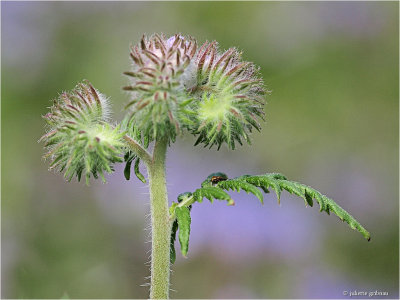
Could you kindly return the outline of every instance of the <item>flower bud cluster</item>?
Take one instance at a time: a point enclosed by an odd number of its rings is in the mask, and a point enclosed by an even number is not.
[[[133,125],[141,132],[143,136],[148,136],[150,140],[154,140],[158,137],[166,137],[174,141],[176,136],[180,132],[181,124],[179,116],[187,98],[187,94],[183,83],[184,74],[195,54],[197,49],[196,41],[190,37],[185,37],[178,35],[173,36],[167,40],[164,35],[154,35],[149,37],[143,36],[139,44],[131,47],[132,70],[123,74],[130,76],[131,84],[123,89],[131,92],[131,100],[127,106],[131,109],[132,113],[128,118],[133,120]]]
[[[43,117],[48,123],[49,131],[40,139],[45,142],[45,147],[48,151],[43,157],[51,159],[50,169],[56,169],[65,172],[65,176],[69,181],[76,175],[79,181],[84,174],[87,183],[92,174],[96,179],[99,175],[104,181],[104,172],[112,173],[114,163],[123,161],[121,155],[124,145],[122,141],[123,133],[120,132],[119,127],[113,128],[108,122],[108,105],[107,100],[104,95],[100,94],[88,81],[77,85],[75,89],[70,92],[64,92],[55,100],[50,112]]]
[[[263,108],[265,100],[265,89],[257,68],[253,63],[242,61],[240,53],[234,47],[223,52],[219,51],[217,43],[213,41],[204,43],[195,56],[196,84],[189,89],[189,93],[196,99],[193,103],[196,113],[196,125],[192,127],[192,133],[198,136],[196,144],[203,143],[207,146],[217,145],[219,149],[224,142],[231,148],[235,149],[235,141],[242,145],[242,139],[250,143],[249,133],[254,129],[260,130],[258,119],[264,117]]]
[[[146,136],[153,140],[160,136],[168,137],[172,142],[183,127],[197,137],[196,144],[202,143],[206,146],[218,145],[218,150],[224,142],[231,148],[235,149],[235,141],[242,145],[242,140],[250,142],[249,135],[253,129],[260,130],[259,120],[264,117],[263,108],[266,92],[257,67],[252,63],[243,61],[240,53],[235,48],[231,48],[226,51],[220,51],[216,41],[206,42],[198,49],[194,38],[175,35],[168,39],[163,36],[155,35],[148,38],[144,36],[138,45],[131,48],[131,56],[133,63],[132,71],[124,73],[131,77],[131,84],[123,89],[133,92],[131,100],[127,106],[131,108],[132,112],[127,119],[134,120],[132,124]]]

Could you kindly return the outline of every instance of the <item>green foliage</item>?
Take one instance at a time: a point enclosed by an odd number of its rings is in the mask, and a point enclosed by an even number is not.
[[[124,156],[125,166],[124,171],[124,175],[126,180],[130,180],[131,168],[132,163],[135,161],[134,167],[134,171],[137,178],[144,183],[146,183],[146,179],[141,173],[139,169],[140,159],[135,153],[135,152],[131,150],[127,150]],[[138,128],[133,125],[133,121],[128,118],[124,118],[124,119],[121,123],[121,127],[137,142],[144,148],[147,149],[149,146],[149,137],[145,135],[143,139],[141,132]]]
[[[146,183],[146,180],[144,176],[140,173],[139,166],[140,162],[140,158],[137,158],[135,163],[134,170],[135,174],[138,179],[144,183]]]
[[[228,205],[234,205],[234,202],[232,198],[226,192],[219,188],[215,187],[204,187],[199,189],[198,189],[193,193],[193,197],[195,201],[199,202],[203,202],[203,198],[206,198],[212,203],[214,199],[220,200],[224,200],[228,202]]]
[[[170,262],[173,264],[175,262],[176,258],[175,244],[177,229],[178,231],[178,223],[177,219],[175,219],[172,225],[171,231],[170,248]]]
[[[347,223],[351,228],[356,230],[363,234],[366,239],[370,240],[370,233],[353,217],[331,199],[312,188],[306,185],[293,181],[289,181],[284,175],[276,173],[272,173],[263,175],[253,176],[247,175],[224,181],[217,183],[217,187],[224,189],[230,188],[232,187],[238,191],[242,186],[244,182],[254,187],[262,187],[265,192],[271,187],[275,191],[279,201],[282,190],[285,190],[304,199],[305,205],[313,206],[313,198],[317,201],[320,207],[320,212],[324,211],[329,215],[331,211],[338,216],[342,221]],[[261,202],[263,200],[259,198]]]
[[[124,159],[126,163],[124,170],[124,175],[126,179],[126,180],[130,180],[131,166],[133,161],[135,161],[134,170],[135,174],[138,179],[144,183],[146,183],[146,180],[144,176],[140,173],[139,166],[140,162],[140,158],[131,151],[129,151],[125,153]]]
[[[281,192],[285,190],[304,199],[305,205],[313,206],[313,199],[315,199],[320,207],[320,212],[324,211],[329,215],[331,211],[338,216],[342,221],[347,223],[351,228],[358,231],[369,241],[370,239],[370,233],[353,217],[331,199],[312,188],[303,184],[293,181],[288,180],[284,175],[277,173],[271,173],[260,175],[245,175],[230,179],[224,173],[218,172],[209,175],[206,180],[201,183],[202,187],[196,190],[192,193],[188,192],[181,194],[178,198],[179,208],[177,202],[171,206],[170,213],[172,219],[178,218],[178,214],[182,214],[181,209],[183,207],[191,205],[195,202],[201,202],[204,197],[213,202],[213,199],[227,200],[229,205],[235,204],[230,196],[225,191],[232,190],[238,192],[241,190],[254,195],[263,203],[263,193],[257,188],[261,188],[265,193],[269,193],[270,188],[276,192],[278,200],[280,199]],[[185,243],[182,252],[185,256],[188,248]],[[171,247],[174,247],[175,238],[171,236]],[[185,223],[185,240],[186,242],[187,225]],[[179,220],[177,225],[181,231],[181,227]],[[175,234],[177,229],[172,233]]]
[[[226,190],[230,190],[230,189],[239,193],[241,189],[245,191],[247,193],[251,193],[255,195],[260,201],[262,204],[263,202],[263,196],[260,190],[258,189],[253,185],[244,181],[240,180],[225,180],[227,181],[222,181],[217,183],[217,186],[222,189]]]
[[[190,211],[188,207],[182,206],[184,207],[176,207],[175,211],[176,217],[177,222],[179,227],[179,240],[181,247],[181,252],[183,256],[187,256],[186,255],[188,251],[189,244],[190,226],[191,222]]]
[[[247,182],[255,186],[262,188],[265,193],[269,192],[268,188],[271,187],[276,193],[278,201],[279,204],[280,202],[280,197],[282,189],[279,184],[277,180],[281,179],[286,181],[286,177],[284,175],[277,173],[269,173],[271,174],[267,174],[259,176],[255,176],[245,175],[238,178],[239,180]]]
[[[131,165],[135,158],[136,160],[136,155],[131,151],[129,151],[125,153],[124,159],[126,163],[124,170],[124,175],[126,179],[126,180],[130,180],[131,166]]]

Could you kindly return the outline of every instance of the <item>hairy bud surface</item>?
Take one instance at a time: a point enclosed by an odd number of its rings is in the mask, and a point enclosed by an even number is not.
[[[44,158],[51,158],[50,169],[57,169],[63,173],[69,182],[76,175],[79,181],[83,174],[86,178],[86,182],[88,183],[91,173],[96,179],[99,175],[105,182],[104,176],[104,172],[112,173],[114,163],[123,161],[120,155],[124,146],[122,139],[123,134],[119,130],[119,126],[113,128],[108,122],[108,102],[104,95],[101,94],[88,82],[78,84],[72,92],[64,92],[55,100],[50,112],[43,117],[48,123],[49,131],[39,140],[43,141],[48,152],[44,156]]]

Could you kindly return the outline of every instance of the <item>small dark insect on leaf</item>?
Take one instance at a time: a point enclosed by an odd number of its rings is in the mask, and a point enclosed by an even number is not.
[[[223,181],[227,180],[227,178],[222,176],[212,176],[211,179],[212,184],[214,185],[221,181]]]
[[[219,172],[215,172],[211,174],[206,178],[207,179],[203,181],[201,185],[202,187],[211,186],[216,184],[221,181],[224,181],[228,179],[228,177],[225,173]]]

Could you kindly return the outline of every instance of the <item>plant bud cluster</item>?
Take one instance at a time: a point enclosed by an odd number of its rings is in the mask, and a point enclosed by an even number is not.
[[[199,48],[194,38],[175,35],[168,39],[161,35],[154,35],[150,37],[143,37],[138,45],[131,47],[132,71],[125,72],[131,79],[131,84],[123,89],[132,92],[130,101],[127,106],[132,110],[127,119],[134,120],[132,124],[151,140],[155,140],[159,136],[168,137],[172,142],[183,127],[197,137],[196,145],[202,143],[206,146],[218,145],[218,150],[224,142],[231,148],[235,149],[235,141],[242,145],[242,140],[250,143],[249,135],[253,128],[260,130],[259,119],[263,119],[264,115],[263,108],[266,92],[257,67],[252,63],[243,61],[240,53],[235,48],[231,48],[226,51],[220,51],[216,41],[206,42]]]
[[[119,126],[113,128],[108,122],[108,106],[107,99],[101,94],[88,82],[77,84],[75,89],[70,92],[64,92],[55,100],[50,112],[43,117],[48,123],[49,131],[40,139],[45,143],[45,147],[48,151],[43,158],[51,158],[50,168],[65,172],[65,176],[69,182],[75,174],[79,181],[84,174],[87,184],[92,173],[95,178],[99,176],[105,181],[104,176],[104,172],[112,173],[114,163],[123,161],[121,155],[124,145],[122,138],[123,134],[119,130]]]
[[[132,92],[130,101],[125,108],[130,108],[132,112],[128,118],[134,121],[132,125],[137,128],[141,132],[143,136],[148,136],[150,140],[154,140],[160,137],[166,137],[173,141],[181,128],[180,115],[187,99],[187,94],[182,80],[184,72],[188,67],[196,52],[197,48],[197,44],[195,40],[190,37],[185,37],[176,35],[168,39],[163,35],[154,35],[150,37],[143,36],[139,44],[131,47],[132,70],[123,74],[130,76],[130,85],[122,89]]]
[[[197,137],[196,145],[200,143],[211,147],[215,144],[219,149],[224,142],[229,148],[234,149],[236,143],[250,142],[249,135],[253,129],[260,130],[259,120],[264,118],[263,108],[266,91],[258,69],[253,63],[242,60],[240,52],[235,47],[221,52],[216,41],[205,42],[200,48],[194,38],[177,34],[169,38],[162,35],[155,34],[148,37],[144,35],[137,45],[131,47],[130,56],[132,60],[132,67],[130,71],[123,73],[130,77],[130,84],[122,88],[130,93],[130,100],[126,106],[128,112],[119,126],[115,127],[110,124],[107,99],[101,94],[87,81],[79,84],[70,92],[64,92],[55,100],[50,112],[43,117],[48,122],[48,131],[41,139],[45,144],[47,152],[44,157],[51,159],[50,168],[64,172],[67,180],[71,180],[75,174],[79,181],[84,174],[87,182],[91,176],[104,178],[104,172],[112,173],[114,163],[123,161],[123,156],[130,150],[124,142],[125,134],[146,149],[152,141],[166,138],[169,143],[175,141],[177,135],[186,131]],[[138,168],[139,160],[135,164],[135,173],[139,174]],[[129,168],[133,159],[128,159]]]
[[[258,119],[264,117],[263,108],[265,100],[265,91],[262,80],[258,73],[258,68],[253,63],[241,61],[241,54],[234,47],[223,52],[219,51],[217,42],[205,42],[198,51],[195,59],[196,79],[196,85],[189,89],[189,93],[196,99],[193,103],[196,113],[195,124],[192,128],[192,133],[198,136],[196,144],[203,143],[207,146],[217,145],[219,149],[224,142],[231,148],[235,149],[235,141],[242,145],[242,139],[250,143],[249,133],[254,129],[261,130]]]

